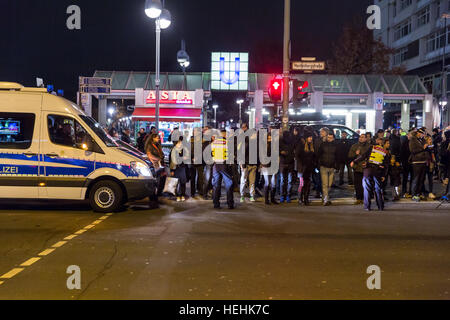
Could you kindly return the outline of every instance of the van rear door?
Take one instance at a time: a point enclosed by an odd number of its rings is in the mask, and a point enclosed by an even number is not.
[[[42,130],[41,151],[44,160],[47,197],[50,199],[68,199],[75,200],[82,199],[83,189],[88,185],[87,176],[95,170],[95,153],[87,150],[88,144],[84,142],[89,141],[90,136],[84,127],[72,115],[46,111],[42,113],[44,126]]]

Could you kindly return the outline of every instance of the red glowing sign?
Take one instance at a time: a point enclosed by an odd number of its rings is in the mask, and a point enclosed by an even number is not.
[[[191,105],[194,104],[194,100],[195,92],[185,91],[160,91],[160,104],[187,104]],[[156,91],[150,91],[148,96],[146,99],[146,104],[156,104]]]

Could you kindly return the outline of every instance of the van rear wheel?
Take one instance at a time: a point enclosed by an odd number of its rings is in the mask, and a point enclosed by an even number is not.
[[[119,185],[115,182],[110,180],[104,180],[96,183],[94,185],[90,191],[89,197],[90,205],[94,211],[104,213],[112,212],[116,211],[121,207],[123,198],[123,192]]]

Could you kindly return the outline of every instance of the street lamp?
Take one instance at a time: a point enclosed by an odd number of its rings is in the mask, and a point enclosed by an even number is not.
[[[236,102],[239,106],[239,125],[241,128],[242,124],[242,118],[241,113],[242,115],[241,108],[243,102],[244,104],[244,100],[240,99],[239,98]]]
[[[214,113],[214,118],[215,128],[217,128],[217,113],[218,105],[213,105]]]
[[[148,17],[152,19],[156,19],[157,18],[161,15],[162,9],[162,5],[160,0],[146,0],[145,7],[145,12]]]
[[[188,54],[186,51],[185,42],[186,41],[182,40],[181,45],[181,51],[180,49],[177,53],[177,60],[182,69],[184,77],[183,88],[183,89],[187,89],[186,72],[186,68],[189,67],[190,63],[190,59]]]
[[[171,15],[168,10],[163,8],[164,6],[162,5],[160,0],[146,0],[145,5],[145,12],[148,17],[155,20],[156,30],[156,66],[155,85],[156,93],[155,116],[155,123],[156,131],[159,132],[159,122],[160,86],[160,39],[161,29],[165,29],[169,27],[171,23]]]

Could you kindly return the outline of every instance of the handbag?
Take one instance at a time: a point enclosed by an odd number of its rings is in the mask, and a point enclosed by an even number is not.
[[[163,193],[168,193],[174,195],[176,194],[176,190],[179,182],[178,178],[171,177],[167,177],[163,191]]]

